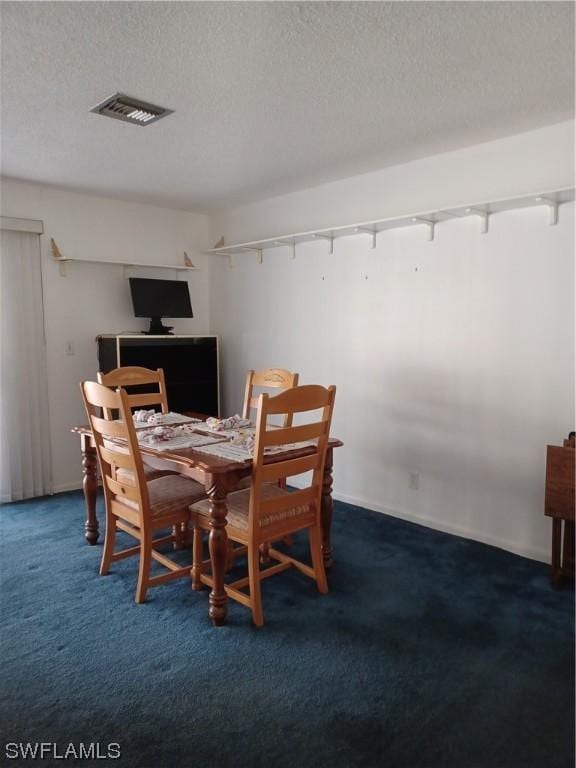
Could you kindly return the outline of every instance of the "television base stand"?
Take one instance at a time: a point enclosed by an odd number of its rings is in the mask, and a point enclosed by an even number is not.
[[[154,317],[150,319],[150,325],[148,331],[141,332],[146,335],[175,335],[172,333],[173,327],[168,326],[164,326],[161,318],[154,318]]]

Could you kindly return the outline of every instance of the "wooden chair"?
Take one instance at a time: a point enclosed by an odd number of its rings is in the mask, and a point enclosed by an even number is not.
[[[154,385],[158,388],[153,392],[127,392],[128,402],[131,410],[148,406],[159,406],[161,413],[169,413],[164,374],[162,369],[153,370],[141,367],[119,367],[107,373],[97,372],[97,382],[112,389],[120,388],[135,387]],[[144,461],[144,470],[147,481],[170,473],[170,470],[155,469]],[[114,418],[114,413],[107,409],[103,409],[104,417],[110,419]],[[124,473],[120,473],[121,480]]]
[[[80,387],[97,450],[104,491],[106,510],[106,536],[100,570],[101,575],[107,574],[111,563],[135,555],[140,555],[138,580],[135,599],[137,603],[144,602],[148,588],[181,577],[190,576],[190,566],[182,567],[154,549],[159,545],[175,541],[174,533],[154,540],[153,532],[175,526],[179,527],[190,519],[189,506],[205,494],[202,486],[176,474],[158,478],[146,483],[141,456],[131,414],[130,403],[126,391],[122,389],[114,391],[103,385],[93,382],[83,382]],[[116,552],[114,550],[117,529],[127,533],[139,541],[139,545]],[[151,560],[156,560],[168,569],[168,573],[150,576]],[[98,416],[98,409],[118,412],[119,419],[105,419]],[[118,479],[119,469],[129,469],[134,482]]]
[[[263,617],[260,584],[261,580],[292,567],[315,580],[321,594],[328,591],[322,556],[320,512],[323,473],[336,387],[324,388],[313,384],[294,388],[271,398],[266,394],[261,395],[258,402],[258,412],[251,487],[228,495],[227,532],[229,539],[242,545],[234,550],[237,554],[248,553],[248,576],[225,586],[227,595],[251,609],[254,623],[258,626],[263,626]],[[312,563],[312,567],[272,548],[268,554],[278,563],[261,572],[259,565],[259,548],[262,543],[277,540],[303,529],[308,530]],[[192,576],[194,589],[201,589],[203,583],[212,586],[212,577],[204,571],[211,561],[203,559],[203,532],[209,530],[209,502],[201,501],[191,508],[194,531],[194,547]],[[265,463],[265,448],[302,441],[316,441],[315,450],[311,455]],[[281,428],[267,429],[268,416],[286,414],[291,420],[294,414],[321,410],[321,416],[306,424]],[[290,492],[278,485],[277,480],[304,474],[312,471],[311,483],[300,490]],[[241,591],[248,587],[248,593]]]
[[[258,371],[250,370],[247,375],[243,408],[243,418],[251,420],[258,406],[258,395],[254,395],[254,389],[262,390],[279,390],[284,391],[297,386],[299,381],[299,374],[280,368],[269,368]],[[268,553],[269,543],[262,543],[260,551],[261,564],[266,564],[270,561]],[[292,420],[291,414],[284,414],[282,426],[291,426]],[[285,487],[285,480],[279,480],[279,487]],[[249,479],[240,486],[249,487],[250,483]],[[291,544],[291,539],[287,536],[284,543]]]
[[[127,391],[128,402],[131,411],[137,408],[154,407],[159,407],[160,412],[164,414],[169,412],[164,373],[162,368],[155,370],[137,366],[117,367],[107,373],[97,372],[98,383],[114,389],[119,387],[127,389],[155,386],[154,392]],[[152,466],[143,457],[143,464],[145,477],[148,481],[174,473],[170,470],[156,468]],[[175,529],[175,548],[180,548],[186,535],[187,525]],[[134,479],[131,475],[129,470],[119,468],[117,476],[119,481],[134,484]],[[114,418],[114,413],[107,409],[103,409],[104,417],[108,419]]]
[[[286,390],[298,386],[299,374],[278,368],[271,368],[255,372],[251,369],[247,375],[243,410],[243,418],[250,419],[255,409],[257,409],[259,400],[254,394],[254,389],[263,390]],[[291,426],[291,415],[284,414],[283,426]]]

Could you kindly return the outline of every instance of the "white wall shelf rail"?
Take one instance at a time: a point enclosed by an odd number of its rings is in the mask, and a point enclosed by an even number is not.
[[[55,261],[59,264],[60,274],[66,277],[66,266],[70,263],[93,263],[124,267],[126,273],[126,268],[155,269],[173,270],[177,272],[186,271],[197,271],[199,268],[194,265],[185,251],[182,264],[137,263],[130,261],[99,259],[91,259],[77,258],[64,256],[53,238],[50,241],[52,255]]]
[[[518,209],[539,206],[547,211],[547,220],[550,225],[557,225],[559,208],[562,204],[574,201],[576,192],[573,187],[484,202],[467,204],[453,207],[427,211],[328,228],[281,235],[264,239],[228,245],[219,245],[205,252],[211,255],[221,255],[229,257],[231,266],[233,256],[249,252],[256,253],[259,262],[262,263],[264,250],[286,247],[290,248],[294,259],[296,252],[296,247],[301,244],[321,240],[327,240],[330,254],[334,251],[334,242],[338,237],[361,236],[368,236],[372,248],[376,247],[378,235],[390,229],[419,226],[425,228],[427,240],[434,240],[437,225],[450,220],[467,217],[478,217],[480,232],[484,234],[488,232],[490,217],[495,214]]]

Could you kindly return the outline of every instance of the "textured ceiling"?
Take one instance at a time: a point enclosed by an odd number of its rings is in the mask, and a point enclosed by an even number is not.
[[[574,4],[565,2],[374,2],[368,3],[280,2],[2,2],[2,171],[4,175],[120,197],[203,211],[244,202],[565,120],[574,116]],[[88,111],[116,90],[175,110],[175,114],[145,128],[103,118]]]

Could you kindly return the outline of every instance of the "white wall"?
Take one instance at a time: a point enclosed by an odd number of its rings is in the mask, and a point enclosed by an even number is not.
[[[123,267],[94,264],[68,264],[66,277],[62,277],[50,251],[50,237],[54,238],[63,255],[87,259],[133,260],[138,263],[183,263],[184,250],[202,271],[178,273],[178,279],[189,279],[194,318],[173,321],[177,333],[209,333],[208,278],[206,259],[200,252],[207,244],[208,220],[202,215],[68,192],[48,187],[2,179],[2,215],[43,220],[45,233],[42,237],[42,270],[48,363],[53,485],[55,491],[78,487],[80,478],[79,440],[69,432],[71,425],[86,422],[79,390],[79,381],[94,377],[98,369],[95,340],[96,334],[143,330],[148,322],[133,316],[127,281]],[[177,278],[174,271],[137,269],[126,274],[148,277]],[[72,357],[65,353],[68,341],[72,343],[75,353]]]
[[[541,206],[493,216],[488,235],[481,235],[475,218],[438,225],[436,242],[429,243],[417,227],[380,234],[377,250],[370,250],[367,236],[337,240],[333,257],[322,242],[301,246],[294,262],[285,249],[266,255],[261,266],[251,254],[236,258],[233,270],[224,258],[215,259],[211,272],[211,329],[222,335],[225,411],[235,412],[240,406],[246,369],[280,365],[300,372],[302,381],[338,385],[333,433],[346,442],[335,458],[335,496],[542,559],[549,557],[550,522],[543,517],[545,444],[558,443],[574,425],[574,263],[574,204],[562,205],[558,226],[547,226],[547,213]],[[224,234],[227,243],[527,193],[573,186],[573,122],[548,128],[395,167],[227,211],[212,219],[212,242]],[[409,474],[419,473],[419,490],[409,489]]]
[[[246,369],[277,365],[299,370],[303,381],[338,385],[334,432],[347,443],[336,455],[335,496],[544,559],[548,557],[550,525],[542,516],[545,444],[559,441],[574,424],[573,204],[562,206],[558,227],[546,226],[546,212],[539,207],[493,216],[488,235],[480,235],[477,220],[467,219],[439,225],[435,243],[428,243],[419,229],[397,230],[381,235],[375,252],[363,236],[338,240],[332,258],[323,242],[300,246],[296,261],[280,250],[259,265],[252,254],[237,259],[231,271],[225,259],[207,260],[199,251],[223,235],[231,242],[573,185],[573,126],[572,122],[370,173],[214,215],[209,236],[206,216],[72,193],[32,184],[3,179],[2,215],[43,219],[42,254],[49,374],[54,489],[77,487],[80,472],[78,446],[68,428],[84,419],[77,382],[96,374],[95,335],[101,333],[144,329],[145,322],[134,318],[122,267],[70,264],[67,277],[61,277],[48,249],[51,236],[65,255],[146,262],[179,261],[185,249],[202,270],[188,275],[196,318],[177,322],[178,332],[221,333],[225,411],[239,410]],[[419,473],[419,490],[409,489],[409,473]],[[173,273],[138,271],[144,276],[171,277]],[[74,343],[75,356],[66,355],[66,342]]]

